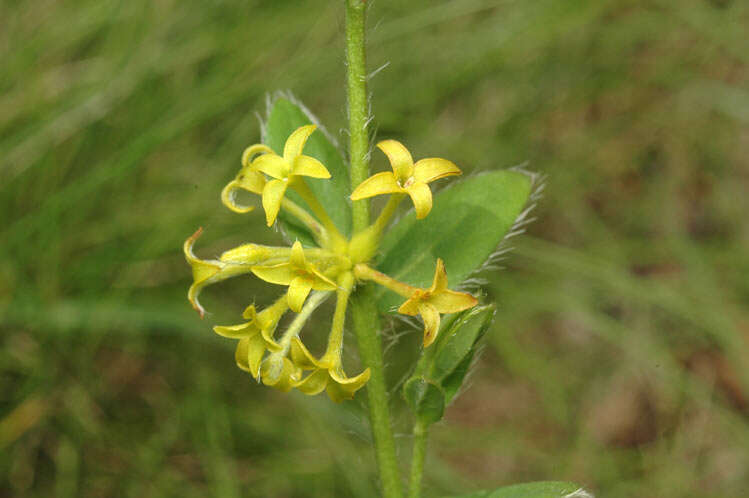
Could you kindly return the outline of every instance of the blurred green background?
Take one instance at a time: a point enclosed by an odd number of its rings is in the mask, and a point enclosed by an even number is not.
[[[749,487],[749,3],[737,0],[471,0],[398,2],[377,0],[370,3],[369,64],[372,71],[387,64],[369,83],[378,136],[402,139],[417,156],[436,155],[452,159],[468,172],[521,164],[548,175],[545,193],[526,236],[515,238],[503,271],[488,276],[500,310],[468,389],[433,430],[427,466],[427,497],[535,479],[573,479],[602,497],[740,497]],[[259,140],[258,113],[264,113],[266,91],[291,89],[344,142],[345,104],[341,1],[4,0],[0,6],[0,495],[15,497],[240,497],[376,496],[376,476],[361,399],[335,406],[323,396],[286,395],[257,385],[233,364],[233,342],[213,335],[210,325],[234,323],[247,303],[272,297],[250,278],[210,288],[202,301],[213,314],[201,322],[185,300],[190,278],[180,245],[199,225],[207,230],[196,251],[206,257],[243,241],[279,242],[280,236],[264,229],[260,212],[240,217],[219,205],[219,190],[236,173],[242,148]],[[418,331],[386,330],[390,362],[414,353]],[[408,456],[408,416],[396,406],[401,456]],[[386,167],[377,153],[374,167]]]

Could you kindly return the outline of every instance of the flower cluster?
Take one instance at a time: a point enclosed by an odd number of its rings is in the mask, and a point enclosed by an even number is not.
[[[428,184],[441,178],[462,173],[456,165],[444,159],[430,158],[414,162],[408,150],[396,140],[386,140],[377,144],[389,160],[393,171],[375,174],[356,187],[351,195],[353,201],[389,193],[390,200],[372,225],[348,240],[341,234],[303,178],[327,179],[331,176],[325,165],[315,158],[303,154],[305,144],[315,130],[315,124],[297,128],[287,139],[281,156],[266,145],[260,144],[249,146],[243,153],[240,172],[221,192],[222,203],[236,213],[249,213],[254,207],[238,203],[236,194],[241,190],[260,196],[267,224],[272,227],[282,210],[306,227],[315,238],[318,247],[305,247],[297,240],[290,248],[245,244],[225,252],[216,259],[202,260],[194,254],[193,247],[201,232],[201,228],[185,241],[184,254],[193,271],[193,283],[188,292],[188,300],[203,318],[205,312],[199,301],[200,292],[204,287],[238,275],[252,274],[269,283],[288,288],[273,304],[259,312],[252,304],[243,313],[245,322],[235,325],[213,327],[217,334],[238,341],[235,354],[237,365],[259,381],[283,391],[295,389],[312,396],[326,390],[331,399],[338,402],[352,397],[370,378],[369,368],[354,377],[347,376],[342,365],[343,339],[347,305],[358,281],[374,281],[407,299],[397,311],[407,315],[420,315],[424,323],[424,347],[428,346],[436,339],[441,314],[458,312],[477,305],[476,299],[469,294],[448,289],[444,263],[438,258],[433,284],[426,290],[393,279],[369,266],[383,232],[401,201],[407,194],[413,202],[418,220],[426,217],[432,208],[432,194]],[[301,340],[301,331],[313,312],[335,292],[336,304],[326,350],[318,359]],[[289,310],[295,314],[282,334],[275,334],[282,319]],[[293,189],[306,204],[305,208],[285,196],[288,189]]]

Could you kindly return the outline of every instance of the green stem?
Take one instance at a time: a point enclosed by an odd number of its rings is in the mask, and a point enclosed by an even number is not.
[[[368,402],[377,460],[384,498],[399,498],[403,496],[391,425],[387,392],[383,366],[382,345],[378,334],[379,318],[370,286],[363,284],[352,301],[352,315],[362,363],[372,371],[367,387]],[[369,176],[369,141],[367,126],[369,117],[366,85],[367,81],[365,57],[365,24],[366,0],[344,0],[346,8],[346,57],[349,134],[350,138],[349,149],[351,168],[350,174],[352,190]],[[364,230],[370,225],[369,199],[353,201],[353,228],[355,234]]]
[[[321,245],[325,245],[328,235],[324,227],[310,214],[303,208],[294,202],[284,197],[281,204],[282,209],[298,219],[307,228],[313,233],[317,242]]]
[[[296,177],[291,185],[294,190],[298,193],[307,204],[323,225],[329,237],[327,245],[331,247],[341,246],[341,244],[345,245],[345,239],[339,231],[332,220],[313,192],[302,178]]]
[[[409,498],[419,498],[421,495],[421,486],[428,434],[428,427],[424,424],[420,422],[416,422],[414,426],[413,433],[414,438],[410,477],[409,494]]]
[[[283,335],[279,343],[283,347],[282,351],[273,354],[283,357],[287,354],[293,338],[297,337],[308,320],[317,307],[327,299],[331,292],[324,291],[314,291],[307,299],[300,313],[297,314]]]
[[[404,196],[405,195],[396,193],[391,195],[387,203],[384,207],[373,225],[373,229],[377,235],[377,238],[379,242],[379,237],[391,219]]]
[[[399,498],[403,496],[394,440],[391,428],[389,403],[384,374],[382,348],[380,337],[377,332],[379,328],[379,318],[371,285],[362,285],[352,300],[352,314],[354,329],[357,337],[359,354],[364,366],[370,368],[371,376],[367,385],[368,405],[372,430],[374,438],[376,455],[382,485],[383,497],[388,498]]]
[[[326,352],[323,361],[333,359],[340,360],[343,344],[344,329],[347,306],[354,282],[354,278],[352,272],[345,272],[339,277],[338,282],[337,300]]]
[[[367,80],[365,56],[365,22],[366,0],[345,0],[346,6],[346,54],[349,131],[350,137],[349,149],[351,168],[350,174],[352,191],[369,176],[369,165],[368,161],[369,147],[369,139],[367,129],[369,114],[367,98]],[[363,230],[370,224],[369,199],[353,201],[353,223],[354,233]]]

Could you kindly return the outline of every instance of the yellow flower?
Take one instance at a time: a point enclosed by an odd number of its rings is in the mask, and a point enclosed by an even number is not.
[[[228,183],[222,191],[221,196],[222,203],[231,210],[238,213],[246,213],[253,210],[255,206],[247,206],[241,205],[236,202],[236,195],[238,190],[244,190],[256,194],[261,195],[267,182],[263,174],[255,168],[252,162],[253,158],[259,154],[272,154],[273,152],[268,146],[261,144],[257,144],[249,147],[244,151],[242,158],[242,167],[235,179]]]
[[[423,344],[425,348],[433,343],[438,333],[440,322],[440,314],[455,313],[475,306],[478,302],[471,294],[448,290],[447,285],[447,276],[443,261],[438,258],[433,283],[429,289],[417,289],[406,302],[401,305],[397,312],[413,316],[421,314],[425,327]]]
[[[287,392],[293,388],[296,382],[300,379],[302,371],[298,366],[293,363],[290,359],[279,354],[272,354],[260,365],[260,375],[264,384],[282,391]]]
[[[254,266],[251,271],[261,279],[270,283],[289,286],[287,295],[289,308],[296,312],[300,312],[305,301],[311,290],[318,290],[329,291],[336,290],[336,284],[323,274],[317,267],[306,260],[300,241],[296,241],[292,247],[288,261],[279,264],[264,266]]]
[[[422,159],[414,163],[410,153],[400,142],[393,140],[385,140],[376,144],[387,156],[394,172],[384,172],[376,174],[362,182],[351,195],[351,200],[358,200],[378,195],[395,193],[408,194],[414,203],[417,219],[422,219],[428,215],[432,206],[432,195],[428,183],[449,176],[461,174],[461,170],[453,163],[445,159],[437,158],[430,158]]]
[[[251,171],[259,171],[273,178],[262,186],[262,202],[266,215],[267,225],[271,226],[277,217],[283,197],[288,186],[302,176],[314,178],[330,178],[330,174],[324,165],[316,159],[302,154],[304,146],[308,138],[316,129],[316,125],[307,125],[299,128],[292,133],[287,140],[284,147],[283,156],[278,155],[271,151],[267,151],[252,161],[250,165]],[[253,183],[252,189],[260,183]]]
[[[271,306],[262,311],[257,313],[254,305],[249,305],[242,316],[249,321],[238,325],[228,326],[215,326],[213,330],[221,336],[239,340],[235,353],[235,357],[238,367],[248,372],[257,379],[260,373],[260,364],[266,350],[277,352],[284,348],[274,339],[273,334],[279,321],[288,307],[285,294]]]
[[[352,399],[356,391],[366,384],[370,377],[370,368],[365,369],[361,374],[350,378],[346,376],[341,363],[341,350],[328,351],[319,361],[313,356],[299,339],[295,338],[292,342],[291,349],[291,360],[295,365],[303,370],[314,370],[303,379],[294,382],[294,387],[308,395],[315,395],[325,390],[330,398],[335,402],[340,402],[347,399]]]
[[[191,265],[193,273],[193,283],[190,287],[188,293],[188,298],[194,309],[199,312],[201,318],[204,316],[205,312],[198,299],[200,292],[204,287],[241,274],[249,273],[252,265],[243,263],[217,260],[201,260],[195,256],[192,249],[195,242],[202,233],[202,228],[200,228],[184,242],[183,249],[186,260]]]

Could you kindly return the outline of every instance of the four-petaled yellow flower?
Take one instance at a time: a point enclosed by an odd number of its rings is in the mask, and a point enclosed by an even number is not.
[[[254,266],[251,270],[254,274],[263,280],[275,284],[289,286],[287,295],[289,308],[296,313],[300,312],[305,301],[311,290],[331,291],[336,289],[336,284],[322,273],[317,267],[306,260],[300,241],[296,241],[292,247],[289,260],[279,264],[264,266]]]
[[[319,360],[314,357],[299,339],[295,338],[292,342],[291,351],[292,362],[303,370],[313,370],[305,378],[295,382],[294,387],[307,395],[315,395],[325,390],[333,401],[338,402],[348,399],[352,399],[357,390],[364,386],[370,378],[370,368],[365,369],[361,374],[354,377],[347,377],[343,369],[340,350],[332,350],[328,352]]]
[[[191,265],[193,273],[193,282],[188,291],[188,298],[194,309],[199,312],[201,319],[206,312],[198,300],[201,290],[206,286],[242,274],[248,273],[252,270],[249,264],[216,260],[201,260],[195,256],[192,249],[195,242],[202,233],[202,228],[199,228],[193,235],[186,240],[183,246],[183,251],[187,262]]]
[[[292,133],[285,143],[282,157],[271,151],[265,151],[250,163],[250,171],[259,171],[273,178],[265,183],[262,189],[262,203],[266,216],[267,225],[272,226],[278,214],[286,189],[295,182],[302,182],[301,176],[326,179],[331,176],[326,167],[317,159],[301,154],[309,136],[316,130],[316,125],[307,125],[299,128]],[[248,186],[247,190],[254,191]],[[252,189],[256,186],[253,182]],[[256,152],[262,152],[258,148]]]
[[[254,305],[249,305],[242,316],[249,321],[238,325],[228,326],[214,326],[213,330],[220,336],[239,340],[235,353],[236,364],[243,370],[248,372],[257,379],[260,374],[260,365],[266,350],[277,352],[282,350],[282,346],[274,339],[273,334],[279,321],[288,307],[285,294],[271,306],[257,313]]]
[[[417,219],[421,219],[427,216],[432,206],[432,194],[428,183],[449,176],[461,174],[461,170],[452,162],[441,158],[430,158],[422,159],[414,163],[411,155],[404,145],[395,140],[385,140],[376,144],[387,156],[392,167],[393,172],[384,172],[376,174],[362,182],[351,195],[351,200],[358,200],[383,194],[408,194],[414,203]]]
[[[417,289],[406,302],[401,305],[397,312],[412,316],[421,315],[425,326],[423,343],[425,347],[431,345],[436,338],[440,323],[440,314],[454,313],[468,309],[478,304],[477,299],[468,293],[453,291],[447,288],[447,276],[443,261],[438,259],[433,281],[430,289]]]
[[[231,210],[240,214],[249,212],[253,210],[254,206],[247,206],[236,203],[236,195],[238,190],[243,190],[255,194],[262,195],[267,182],[265,176],[259,171],[255,167],[252,163],[255,156],[262,154],[273,154],[272,149],[264,144],[256,144],[247,148],[242,155],[242,167],[236,177],[223,188],[221,195],[222,203]]]

